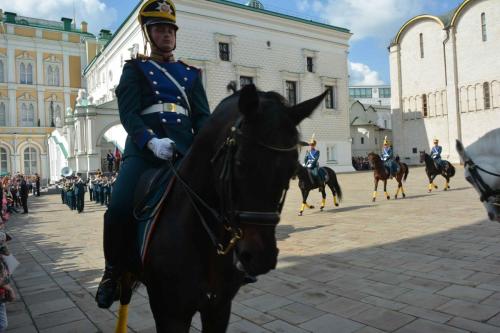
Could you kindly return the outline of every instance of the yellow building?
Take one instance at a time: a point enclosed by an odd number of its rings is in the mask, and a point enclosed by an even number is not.
[[[49,137],[56,127],[63,127],[65,120],[66,109],[74,107],[79,89],[84,88],[82,71],[101,49],[110,36],[109,31],[103,30],[98,38],[87,31],[87,22],[82,22],[79,29],[75,28],[72,19],[62,18],[60,22],[19,16],[15,13],[0,11],[0,80],[0,174],[14,174],[18,172],[28,175],[39,174],[44,184],[49,176],[49,155],[48,143]],[[61,146],[63,153],[67,154]]]

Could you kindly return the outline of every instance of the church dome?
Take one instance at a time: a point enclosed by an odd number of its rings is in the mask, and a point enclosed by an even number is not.
[[[256,0],[252,0],[248,1],[246,5],[250,7],[251,7],[259,9],[264,9],[264,7],[260,1]]]

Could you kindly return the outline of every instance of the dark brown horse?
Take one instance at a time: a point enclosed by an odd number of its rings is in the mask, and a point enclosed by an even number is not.
[[[295,106],[288,106],[283,97],[273,92],[258,92],[254,85],[249,85],[221,102],[195,140],[188,155],[184,158],[176,176],[174,185],[163,206],[155,232],[151,240],[141,281],[146,285],[157,331],[163,333],[189,333],[192,317],[199,311],[204,333],[220,333],[226,331],[231,311],[231,302],[243,283],[245,274],[256,276],[276,268],[278,253],[275,232],[290,180],[294,173],[297,159],[299,135],[296,127],[305,118],[324,100],[325,93]],[[122,306],[120,314],[126,315],[126,306]],[[122,297],[121,304],[127,304],[129,300]]]
[[[299,179],[298,185],[301,191],[303,200],[301,208],[298,215],[302,216],[305,207],[312,209],[315,207],[307,204],[307,199],[309,192],[313,189],[319,188],[319,190],[322,194],[322,200],[320,210],[323,211],[326,201],[326,197],[325,184],[329,187],[332,193],[334,205],[338,207],[337,195],[340,201],[342,198],[342,192],[339,184],[337,178],[335,171],[328,167],[320,167],[324,170],[326,182],[322,183],[319,183],[313,179],[309,169],[299,164],[297,172],[297,176]]]
[[[375,202],[376,200],[378,184],[379,181],[383,181],[384,185],[384,194],[389,201],[390,196],[387,192],[387,181],[390,177],[385,167],[383,162],[378,154],[370,153],[368,155],[368,159],[374,170],[374,188],[373,197],[372,201]],[[408,165],[400,161],[397,157],[395,162],[399,164],[399,169],[396,175],[396,180],[398,184],[398,187],[394,198],[397,199],[400,190],[404,199],[406,197],[402,183],[404,181],[406,181],[409,171]]]
[[[425,168],[426,174],[429,180],[428,191],[430,193],[434,187],[436,189],[439,187],[433,183],[433,182],[437,175],[443,176],[446,180],[444,188],[445,192],[450,188],[449,184],[450,180],[455,174],[455,169],[453,165],[447,161],[442,161],[442,167],[437,168],[431,156],[424,151],[420,151],[420,163],[425,163],[426,167]]]

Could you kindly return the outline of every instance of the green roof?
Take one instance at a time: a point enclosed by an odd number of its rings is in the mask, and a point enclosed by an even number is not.
[[[9,12],[5,12],[4,17],[0,17],[1,21],[4,23],[20,25],[29,27],[46,29],[55,30],[63,32],[75,33],[91,37],[95,37],[92,33],[84,32],[80,29],[73,28],[72,24],[69,29],[65,27],[65,22],[51,21],[43,19],[38,19],[29,17],[19,16],[15,13]],[[72,21],[73,20],[64,18],[61,20],[68,20]]]
[[[211,2],[221,4],[264,14],[294,21],[307,24],[329,29],[338,31],[346,33],[350,33],[350,30],[348,29],[313,21],[300,18],[263,9],[256,8],[241,4],[226,0],[204,0]],[[118,33],[122,29],[125,24],[142,3],[140,0],[136,6],[122,23],[113,35],[113,36],[106,45],[101,51],[102,53]],[[87,66],[84,71],[84,75],[88,70],[98,58],[100,55],[99,53]]]

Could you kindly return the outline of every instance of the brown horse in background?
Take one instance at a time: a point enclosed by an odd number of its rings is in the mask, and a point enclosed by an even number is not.
[[[379,180],[384,182],[384,194],[389,201],[390,196],[387,192],[387,181],[390,176],[387,172],[384,163],[381,159],[379,155],[372,152],[373,153],[368,154],[368,159],[374,170],[374,188],[373,197],[372,201],[375,202],[376,200],[378,184]],[[402,183],[404,181],[406,181],[409,171],[407,164],[399,161],[399,156],[395,159],[399,166],[399,170],[396,175],[396,180],[398,183],[398,188],[394,198],[397,199],[399,192],[401,191],[403,198],[406,197]]]

